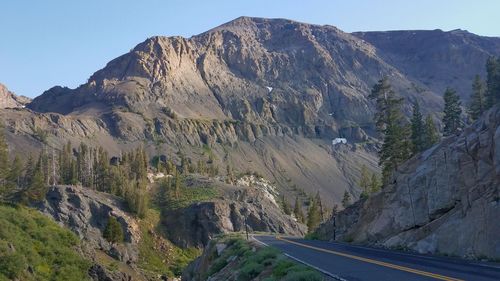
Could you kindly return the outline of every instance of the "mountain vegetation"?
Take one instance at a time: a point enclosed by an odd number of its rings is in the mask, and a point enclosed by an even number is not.
[[[303,280],[310,281],[317,281],[324,280],[323,276],[318,272],[310,268],[295,262],[286,257],[275,248],[258,246],[237,236],[229,236],[215,238],[207,247],[201,257],[187,269],[183,277],[187,280],[199,281],[206,280],[239,280],[244,281],[259,280],[278,281],[276,280],[297,281]],[[217,247],[222,247],[223,251],[218,251]]]
[[[396,170],[400,164],[410,157],[411,153],[410,141],[408,134],[408,126],[401,110],[403,99],[398,97],[392,88],[387,78],[382,78],[373,88],[370,97],[376,101],[377,112],[375,118],[377,129],[383,136],[383,144],[379,154],[380,155],[379,164],[382,168],[383,183],[387,183],[392,172]]]
[[[462,113],[461,103],[460,99],[455,90],[451,89],[452,88],[447,88],[444,94],[444,101],[445,103],[444,108],[443,125],[444,123],[443,136],[448,136],[453,135],[459,132],[463,127],[463,122],[461,117]]]
[[[438,147],[442,136],[445,142],[464,132],[463,128],[500,103],[500,58],[487,56],[500,55],[500,39],[479,37],[464,31],[371,32],[348,34],[334,27],[313,25],[278,19],[274,20],[243,17],[205,33],[188,38],[174,37],[152,37],[110,62],[76,90],[54,86],[26,106],[8,92],[9,106],[1,106],[0,151],[0,201],[10,204],[37,206],[44,205],[49,191],[62,191],[66,187],[105,193],[119,211],[122,204],[127,213],[118,218],[108,210],[99,225],[104,244],[120,249],[130,246],[131,232],[125,225],[134,225],[140,236],[137,265],[147,275],[179,276],[184,267],[215,234],[240,230],[249,221],[254,230],[274,231],[280,229],[295,234],[304,234],[304,223],[312,236],[330,213],[337,214],[339,203],[348,211],[394,185],[401,168],[420,159],[430,147]],[[258,260],[252,260],[242,242],[232,241],[239,260],[242,281],[264,276],[270,280],[295,280],[290,275],[296,266],[282,261],[278,255],[264,251],[256,254]],[[29,278],[22,275],[34,268],[27,257],[9,256],[0,251],[0,261],[9,269],[4,278]],[[42,265],[40,279],[57,280],[59,273],[49,272]],[[242,184],[241,179],[250,174],[261,183],[257,187]],[[345,139],[347,143],[331,144],[335,138]],[[62,244],[69,248],[78,246],[68,240]],[[129,213],[133,221],[123,224]],[[227,260],[217,259],[220,268]],[[75,268],[77,276],[85,268]],[[163,260],[157,255],[171,255]],[[274,268],[281,268],[281,273],[274,273]]]
[[[13,206],[0,204],[0,280],[35,280],[39,281],[68,280],[89,280],[88,272],[91,263],[80,256],[77,251],[79,240],[72,232],[63,228],[35,210],[20,206]]]

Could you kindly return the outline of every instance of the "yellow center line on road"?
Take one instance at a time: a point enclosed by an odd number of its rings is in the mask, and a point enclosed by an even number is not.
[[[276,235],[276,239],[303,247],[315,250],[332,254],[349,258],[357,260],[390,268],[412,273],[441,280],[452,281],[464,281],[464,280],[437,274],[419,270],[407,267],[385,262],[353,255],[321,248],[308,245],[298,242],[286,239]]]

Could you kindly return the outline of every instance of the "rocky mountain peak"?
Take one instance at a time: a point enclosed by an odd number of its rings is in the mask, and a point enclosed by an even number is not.
[[[13,93],[13,92],[9,91],[7,87],[4,85],[0,83],[0,108],[22,108],[31,101],[31,99],[27,97],[23,96],[18,96]]]
[[[477,36],[477,44],[473,45],[461,40],[451,41],[449,33],[438,31],[415,31],[346,33],[334,27],[302,23],[284,19],[269,19],[242,17],[190,38],[157,36],[149,38],[136,46],[129,52],[113,60],[92,75],[87,83],[75,89],[54,88],[37,97],[28,107],[40,113],[53,112],[69,115],[59,119],[76,123],[85,137],[98,133],[119,141],[162,141],[175,147],[200,146],[234,145],[238,142],[253,145],[258,141],[266,143],[258,148],[266,158],[266,169],[274,171],[279,157],[283,166],[293,169],[286,160],[277,155],[289,153],[283,149],[293,142],[284,141],[283,136],[304,137],[310,145],[290,148],[311,160],[307,165],[298,165],[292,174],[300,175],[301,185],[310,186],[313,180],[309,175],[317,174],[318,186],[333,196],[336,192],[330,192],[332,170],[348,177],[339,184],[343,192],[349,186],[354,196],[358,193],[355,184],[356,173],[348,173],[343,167],[347,162],[355,166],[367,162],[354,163],[355,154],[373,160],[376,156],[371,149],[354,151],[358,142],[376,144],[376,135],[373,122],[374,104],[368,97],[372,87],[382,76],[388,76],[394,89],[407,103],[404,108],[406,114],[411,113],[411,103],[419,101],[424,114],[434,114],[442,109],[442,94],[446,86],[454,86],[463,97],[468,96],[473,76],[484,71],[485,59],[491,54],[500,54],[500,50],[479,47],[499,39]],[[346,137],[353,151],[331,148],[332,139]],[[326,159],[321,167],[329,172],[322,173],[308,169],[318,163],[318,157]],[[275,149],[276,157],[271,155],[269,147],[276,145],[274,136],[286,145]],[[312,140],[323,141],[325,150],[313,157],[318,147]],[[261,166],[249,162],[240,164],[245,171],[249,166],[258,171]],[[92,126],[78,122],[84,118],[91,119]],[[30,127],[13,118],[19,128]],[[281,181],[290,177],[283,174]],[[90,127],[97,132],[88,133]],[[220,151],[221,159],[226,156]]]

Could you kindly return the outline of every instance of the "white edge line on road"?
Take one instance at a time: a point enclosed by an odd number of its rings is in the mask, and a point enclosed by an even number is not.
[[[267,247],[269,246],[269,245],[255,238],[255,235],[254,237],[252,234],[251,239]]]
[[[286,253],[282,253],[287,257],[296,261],[312,268],[328,276],[340,281],[349,281],[345,279],[340,277],[339,276],[319,268],[304,261],[288,254]],[[253,236],[252,235],[251,239],[267,247],[269,246],[268,244],[259,240]]]
[[[291,259],[310,267],[326,275],[340,281],[349,281],[339,276],[324,270],[320,268],[310,264],[302,260],[290,255],[286,253],[284,253],[284,255]]]

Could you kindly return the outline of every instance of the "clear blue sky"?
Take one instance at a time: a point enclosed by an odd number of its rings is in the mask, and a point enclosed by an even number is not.
[[[148,37],[155,35],[181,35],[187,37],[200,33],[242,15],[277,18],[287,18],[310,23],[334,25],[347,32],[373,30],[418,29],[438,29],[449,30],[459,28],[482,35],[500,36],[500,0],[421,0],[417,1],[403,0],[212,0],[187,1],[173,0],[87,0],[83,1],[63,0],[8,0],[0,2],[0,82],[5,84],[16,93],[34,97],[56,84],[73,88],[85,82],[92,73],[101,68],[110,60],[128,51]]]

